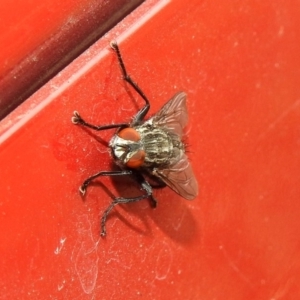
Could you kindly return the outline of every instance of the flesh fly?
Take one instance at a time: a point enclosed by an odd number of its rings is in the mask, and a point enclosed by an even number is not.
[[[130,122],[106,125],[94,125],[87,122],[75,111],[71,121],[75,124],[83,126],[99,131],[108,129],[117,128],[116,132],[109,144],[115,162],[120,167],[120,171],[101,171],[87,178],[79,188],[81,194],[85,194],[88,185],[96,178],[102,176],[132,176],[145,193],[139,196],[128,198],[120,197],[116,197],[104,212],[101,219],[101,235],[106,236],[106,220],[109,213],[116,205],[126,203],[139,201],[146,198],[150,199],[155,208],[158,201],[153,196],[151,184],[144,178],[145,172],[156,178],[169,187],[185,199],[190,200],[194,199],[198,193],[198,185],[191,166],[186,154],[185,145],[182,140],[183,134],[183,130],[187,123],[188,117],[186,105],[186,95],[183,91],[176,94],[152,117],[145,121],[144,119],[150,108],[150,102],[138,85],[131,78],[127,72],[117,43],[114,41],[111,46],[117,56],[124,80],[128,82],[144,101],[145,105],[134,116]]]

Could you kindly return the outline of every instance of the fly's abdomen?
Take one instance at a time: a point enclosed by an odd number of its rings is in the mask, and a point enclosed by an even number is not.
[[[143,125],[136,128],[136,130],[140,133],[141,137],[141,143],[146,154],[144,163],[144,167],[154,167],[171,165],[179,160],[184,152],[184,146],[180,139],[177,135],[171,133],[159,127],[149,126],[143,126]]]

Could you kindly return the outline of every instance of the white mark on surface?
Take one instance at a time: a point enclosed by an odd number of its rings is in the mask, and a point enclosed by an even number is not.
[[[54,252],[54,254],[58,255],[58,253],[59,255],[63,247],[66,240],[66,238],[61,238],[59,244],[59,246],[57,246]]]
[[[79,221],[78,232],[78,238],[75,245],[72,256],[72,260],[74,261],[76,273],[79,279],[81,286],[83,290],[86,294],[91,294],[95,287],[98,276],[98,263],[99,259],[97,251],[100,238],[96,241],[94,240],[91,229],[91,225],[87,215],[83,215]]]
[[[274,67],[275,69],[279,69],[280,67],[280,63],[276,62],[275,64],[274,62]]]
[[[240,278],[245,282],[252,288],[254,289],[255,288],[253,284],[249,279],[242,271],[238,266],[228,254],[224,247],[221,245],[219,248],[223,253],[227,261],[229,266],[238,276]]]
[[[272,122],[269,125],[264,132],[262,132],[258,138],[258,141],[262,140],[267,134],[276,128],[276,127],[284,118],[288,116],[288,114],[292,112],[294,110],[299,106],[300,106],[300,99],[299,99],[296,101],[286,109]]]
[[[135,23],[128,28],[125,29],[127,30],[120,35],[119,34],[118,40],[120,40],[122,41],[126,39],[139,29],[146,23],[150,20],[152,20],[153,16],[155,15],[162,10],[163,7],[167,5],[172,1],[170,0],[163,0],[161,1],[160,1],[148,10],[146,14],[142,16],[142,18],[137,19]]]
[[[274,294],[270,299],[271,300],[287,299],[286,298],[288,291],[292,288],[290,287],[295,285],[294,279],[288,279],[284,284],[279,286],[277,290],[276,290]]]
[[[176,219],[172,224],[172,225],[174,229],[174,230],[178,231],[179,230],[181,226],[183,221],[186,214],[187,209],[185,205],[182,204],[181,207],[182,207],[181,212],[178,218],[176,218]]]
[[[58,284],[58,291],[61,291],[63,289],[66,282],[64,279],[61,284]]]
[[[284,27],[285,26],[280,26],[278,33],[279,38],[280,37],[284,35],[284,30],[285,32]]]
[[[163,280],[166,279],[171,268],[171,266],[173,262],[173,255],[171,247],[165,242],[163,242],[162,246],[157,255],[156,265],[155,272],[155,279],[159,280]]]
[[[256,81],[255,87],[256,89],[260,89],[261,87],[261,83],[259,80],[257,83]]]

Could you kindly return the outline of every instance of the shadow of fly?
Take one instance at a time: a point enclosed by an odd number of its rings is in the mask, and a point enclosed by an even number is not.
[[[103,176],[131,176],[140,186],[144,192],[141,196],[127,198],[121,197],[115,197],[111,203],[104,212],[101,219],[101,236],[106,236],[106,221],[107,217],[111,211],[116,205],[138,201],[149,198],[155,208],[158,201],[154,198],[152,191],[152,187],[148,181],[143,177],[145,173],[160,180],[185,199],[190,200],[194,199],[198,193],[198,185],[191,166],[186,154],[185,144],[182,140],[183,134],[183,130],[187,123],[188,117],[186,106],[186,95],[183,91],[176,94],[153,116],[147,120],[144,120],[150,108],[150,102],[138,85],[133,81],[127,72],[117,42],[113,41],[111,46],[117,56],[124,80],[139,94],[146,104],[135,114],[130,122],[116,124],[102,125],[94,125],[86,122],[76,110],[71,120],[73,123],[79,125],[98,131],[115,128],[117,128],[116,132],[109,143],[115,163],[121,168],[117,171],[101,171],[87,178],[79,188],[80,193],[84,195],[89,184],[98,177]]]

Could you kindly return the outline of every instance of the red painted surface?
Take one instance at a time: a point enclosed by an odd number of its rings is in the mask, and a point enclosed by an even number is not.
[[[181,1],[177,0],[157,10],[157,14],[149,15],[160,1],[148,1],[99,41],[5,119],[1,123],[0,163],[1,167],[1,291],[3,298],[42,299],[47,298],[70,299],[298,299],[300,274],[300,217],[300,122],[300,11],[295,1],[248,1],[244,2],[210,1]],[[128,70],[152,102],[151,113],[155,112],[176,92],[182,90],[188,93],[190,158],[200,185],[200,196],[194,201],[186,201],[167,188],[155,191],[159,204],[154,211],[147,200],[116,208],[107,223],[108,236],[104,239],[99,237],[99,216],[111,201],[110,194],[127,195],[140,192],[137,188],[122,180],[114,182],[106,178],[98,181],[89,189],[83,202],[78,193],[78,187],[86,177],[99,170],[110,170],[112,162],[106,146],[113,132],[94,133],[71,124],[70,119],[75,109],[92,122],[102,124],[127,121],[144,102],[122,82],[116,58],[107,44],[115,37],[119,42]]]
[[[61,2],[49,0],[42,1],[22,0],[20,1],[0,1],[0,8],[0,59],[1,63],[0,68],[0,120],[4,117],[55,75],[105,33],[139,4],[143,0],[115,0],[111,1],[97,0],[70,0]]]

